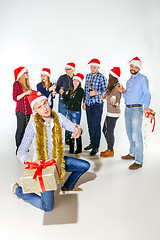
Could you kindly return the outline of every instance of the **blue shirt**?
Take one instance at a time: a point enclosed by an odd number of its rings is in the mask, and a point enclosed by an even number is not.
[[[102,101],[101,96],[105,91],[107,87],[107,80],[99,71],[96,73],[97,74],[93,76],[92,73],[87,74],[86,77],[84,92],[85,92],[85,96],[84,100],[85,104],[89,106],[96,103],[103,103],[103,99]],[[98,91],[99,95],[98,95],[91,97],[89,95],[89,86],[88,81],[90,82],[92,89],[93,90]]]
[[[49,90],[43,87],[42,83],[41,82],[37,84],[37,90],[47,97],[49,102],[49,104],[52,110],[53,106],[53,96]],[[52,84],[51,85],[52,87]]]
[[[33,143],[33,148],[34,152],[32,160],[35,161],[37,160],[36,140],[36,135],[37,133],[36,128],[36,124],[34,121],[30,121],[27,126],[25,132],[24,136],[22,140],[21,144],[18,149],[17,155],[21,162],[24,163],[25,160],[29,159],[28,152],[29,146],[30,148],[31,143]],[[52,140],[52,129],[54,126],[54,118],[52,118],[51,124],[49,124],[46,122],[43,123],[46,125],[47,136],[48,140],[47,143],[48,155],[51,160],[52,156],[52,151],[53,147]],[[60,113],[57,113],[61,127],[69,131],[74,132],[74,123],[73,123]],[[78,127],[80,127],[79,124]]]
[[[138,72],[132,79],[132,77],[127,81],[126,86],[126,90],[124,94],[123,95],[125,99],[125,104],[128,105],[139,104],[143,105],[144,103],[144,108],[148,108],[150,104],[151,96],[149,89],[149,86],[147,77],[142,74]]]

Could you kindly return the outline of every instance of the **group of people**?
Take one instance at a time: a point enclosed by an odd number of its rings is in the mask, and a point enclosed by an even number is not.
[[[142,124],[143,110],[145,114],[149,109],[150,101],[151,97],[147,77],[140,73],[142,66],[141,60],[137,57],[129,61],[131,77],[127,82],[125,89],[119,82],[121,71],[119,67],[113,67],[109,73],[108,83],[105,76],[99,72],[100,62],[98,59],[93,59],[89,62],[91,73],[86,74],[84,91],[81,84],[85,77],[80,73],[74,74],[75,64],[71,62],[66,64],[65,68],[66,74],[59,77],[57,83],[51,83],[50,79],[51,75],[51,71],[47,68],[43,68],[41,72],[41,82],[37,84],[37,91],[31,89],[29,82],[28,68],[20,67],[14,70],[15,77],[15,81],[13,85],[13,98],[16,102],[17,129],[15,137],[16,139],[16,153],[19,159],[24,163],[43,159],[47,156],[45,160],[57,157],[60,170],[60,180],[64,180],[64,171],[72,172],[62,187],[62,191],[80,191],[74,187],[79,178],[88,170],[90,166],[89,162],[70,156],[63,156],[62,131],[63,127],[65,130],[65,143],[69,145],[69,150],[70,154],[77,154],[82,152],[82,140],[81,135],[83,131],[80,125],[81,115],[81,104],[86,113],[90,142],[83,150],[91,150],[90,155],[92,156],[98,153],[99,149],[101,134],[101,120],[103,111],[104,99],[107,99],[107,114],[104,122],[103,131],[107,145],[107,149],[100,153],[100,157],[114,157],[114,131],[116,122],[120,115],[120,101],[122,93],[125,100],[125,117],[126,129],[130,145],[129,154],[122,156],[122,159],[135,160],[133,164],[129,166],[129,170],[134,170],[143,166],[143,149]],[[35,193],[24,194],[21,187],[16,182],[12,187],[13,193],[24,200],[45,211],[49,211],[53,209],[54,203],[54,191],[49,191],[43,192],[40,196]],[[55,94],[59,94],[58,113],[53,110]],[[29,158],[28,153],[31,143],[33,143],[34,149],[33,160]],[[74,139],[76,139],[77,149],[74,151]],[[34,113],[34,121],[29,120],[32,113]],[[47,135],[47,145],[43,140]],[[39,141],[40,138],[42,142],[40,146]],[[42,154],[47,151],[47,155]]]

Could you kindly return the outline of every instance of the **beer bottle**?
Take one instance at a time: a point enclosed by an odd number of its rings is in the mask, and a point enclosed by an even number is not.
[[[92,89],[90,81],[88,81],[89,88],[89,92],[93,90]]]

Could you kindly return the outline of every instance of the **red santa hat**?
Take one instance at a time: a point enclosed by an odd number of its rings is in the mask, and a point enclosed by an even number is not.
[[[78,79],[82,84],[83,78],[84,80],[84,75],[80,73],[78,73],[73,77],[73,81],[74,79]]]
[[[18,67],[18,68],[14,70],[15,80],[15,81],[19,81],[17,80],[26,72],[28,72],[28,69],[24,67]]]
[[[141,69],[142,68],[142,64],[141,60],[137,57],[133,58],[133,59],[129,61],[129,65],[133,64],[134,65],[140,68]]]
[[[72,62],[68,63],[65,65],[65,68],[72,68],[70,69],[75,70],[75,64]]]
[[[34,104],[39,101],[43,99],[47,99],[47,97],[45,95],[41,94],[41,92],[33,90],[32,91],[28,96],[28,100],[32,109],[33,109]]]
[[[119,78],[121,74],[120,68],[118,67],[113,67],[110,71],[109,73],[114,77],[117,78]]]
[[[98,66],[100,67],[100,61],[99,60],[94,58],[95,59],[93,59],[87,64]]]
[[[41,75],[44,74],[48,76],[49,77],[51,77],[51,72],[49,68],[43,68],[41,72]]]

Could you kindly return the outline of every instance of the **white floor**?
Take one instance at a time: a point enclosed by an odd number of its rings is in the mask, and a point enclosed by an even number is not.
[[[123,134],[121,126],[123,118],[117,123],[116,134],[115,157],[107,159],[98,156],[90,157],[89,152],[85,151],[80,155],[81,158],[86,159],[91,163],[91,169],[79,180],[78,184],[83,188],[83,192],[78,195],[59,196],[59,189],[55,194],[55,209],[50,213],[45,213],[39,210],[17,198],[10,193],[10,186],[12,182],[18,181],[23,169],[22,165],[15,155],[14,132],[15,125],[13,126],[8,124],[8,132],[2,130],[1,139],[1,155],[0,180],[1,184],[0,213],[0,235],[7,239],[27,240],[56,239],[65,239],[69,240],[76,239],[98,239],[121,240],[160,240],[160,223],[159,219],[160,213],[160,165],[159,158],[160,154],[158,132],[157,135],[157,141],[155,141],[155,133],[151,134],[147,132],[147,140],[145,140],[146,148],[144,151],[144,164],[143,168],[136,171],[129,171],[128,166],[133,162],[121,160],[121,155],[128,153],[128,142],[125,133]],[[83,138],[84,145],[88,144],[88,136],[86,131]],[[102,135],[101,146],[100,150],[105,150],[105,142]],[[66,145],[66,155],[68,149]]]
[[[0,120],[0,151],[1,155],[0,172],[0,240],[53,240],[142,240],[160,240],[160,123],[159,92],[159,67],[160,57],[159,53],[160,32],[158,31],[160,23],[159,11],[160,7],[160,1],[155,0],[149,1],[111,1],[107,0],[93,1],[72,1],[34,0],[23,1],[19,0],[9,1],[0,1],[0,34],[1,69]],[[15,155],[15,144],[14,137],[16,126],[15,103],[12,99],[12,88],[14,80],[13,70],[19,66],[25,66],[29,69],[31,86],[33,90],[40,79],[40,72],[43,67],[50,67],[52,74],[51,79],[57,80],[64,72],[65,63],[72,61],[76,63],[76,69],[85,75],[90,72],[87,63],[93,58],[99,58],[101,62],[101,72],[108,78],[109,70],[114,66],[120,66],[122,73],[120,81],[124,86],[130,75],[128,61],[136,56],[141,58],[143,66],[142,73],[148,77],[152,97],[151,108],[156,111],[156,127],[155,132],[151,134],[151,125],[147,119],[147,125],[144,129],[144,167],[136,171],[129,171],[128,167],[132,162],[121,160],[121,156],[128,153],[129,146],[124,123],[124,99],[121,105],[122,114],[117,123],[115,133],[116,138],[115,147],[115,156],[111,159],[103,159],[97,156],[91,158],[88,152],[84,152],[80,157],[88,160],[91,164],[90,170],[77,183],[83,188],[83,192],[78,195],[58,196],[59,189],[55,193],[55,209],[50,213],[45,213],[13,196],[10,191],[10,186],[14,181],[18,182],[23,170],[23,166]],[[87,145],[89,141],[85,115],[83,111],[82,126],[84,130],[83,139],[83,146]],[[100,147],[100,151],[105,149],[105,141],[102,135]],[[105,105],[102,123],[103,125],[106,109]]]

